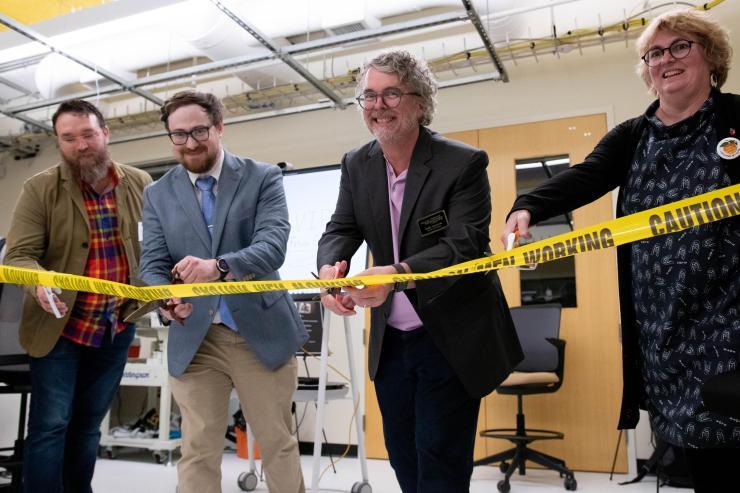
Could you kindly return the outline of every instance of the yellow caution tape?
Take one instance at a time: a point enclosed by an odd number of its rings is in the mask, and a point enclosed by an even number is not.
[[[600,250],[653,237],[680,231],[708,223],[740,215],[740,184],[738,184],[595,225],[552,237],[491,256],[465,262],[428,273],[423,273],[363,276],[330,280],[288,280],[231,282],[186,284],[139,287],[75,275],[6,266],[0,266],[0,282],[27,285],[39,285],[71,290],[111,295],[146,301],[161,299],[262,292],[268,291],[372,285],[455,276],[510,267],[542,263],[595,250]]]

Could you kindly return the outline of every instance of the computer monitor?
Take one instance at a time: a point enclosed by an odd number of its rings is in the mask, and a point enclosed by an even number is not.
[[[279,269],[280,278],[287,280],[301,280],[312,279],[311,272],[316,272],[317,249],[319,240],[335,209],[338,196],[341,173],[339,165],[327,166],[284,172],[283,180],[291,227],[284,264]],[[367,246],[364,241],[350,261],[350,267],[347,278],[365,269],[367,264]],[[318,289],[300,291],[318,294]]]
[[[297,353],[299,356],[308,354],[318,356],[321,352],[321,341],[323,332],[322,315],[322,306],[317,294],[305,293],[296,293],[292,295],[294,303],[308,333],[309,337],[302,349]]]

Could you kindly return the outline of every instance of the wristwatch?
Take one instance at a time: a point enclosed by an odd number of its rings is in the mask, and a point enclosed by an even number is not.
[[[225,259],[219,256],[216,260],[216,266],[219,273],[219,281],[224,281],[227,275],[229,274],[230,270],[229,266]]]
[[[401,292],[406,289],[408,285],[408,281],[401,281],[394,283],[393,292]],[[403,266],[397,263],[398,264],[393,264],[393,268],[395,269],[398,274],[407,274],[407,273]]]

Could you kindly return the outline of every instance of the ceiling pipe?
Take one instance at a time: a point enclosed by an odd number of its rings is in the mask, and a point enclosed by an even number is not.
[[[485,17],[494,20],[510,16],[549,8],[564,4],[573,3],[582,0],[558,0],[556,1],[551,1],[530,6],[515,8],[491,14]]]
[[[297,114],[332,108],[334,103],[328,101],[324,101],[305,105],[268,111],[224,119],[224,125],[230,125],[247,122],[273,118],[281,116]],[[497,80],[497,75],[491,74],[479,74],[472,76],[462,77],[458,79],[443,81],[438,82],[439,88],[442,89],[460,86],[487,81]],[[122,137],[112,138],[109,144],[117,144],[167,136],[166,130],[161,130],[152,132]],[[356,104],[355,98],[344,98],[343,103],[347,106]]]
[[[90,70],[98,73],[107,79],[117,84],[125,90],[136,94],[160,106],[163,101],[147,91],[134,87],[128,82],[119,77],[115,74],[84,59],[76,56],[53,44],[49,39],[42,35],[18,22],[6,15],[0,13],[0,23],[17,32],[45,46],[54,52],[67,58]]]
[[[283,52],[290,54],[299,54],[359,41],[426,28],[467,20],[467,16],[459,12],[427,17],[421,19],[392,24],[373,29],[366,29],[358,32],[341,35],[337,35],[306,42],[300,43],[282,48]],[[131,87],[141,87],[154,84],[167,82],[217,71],[244,66],[253,63],[274,59],[273,54],[263,56],[244,56],[198,65],[138,79],[129,83]],[[72,97],[79,98],[86,98],[95,96],[120,92],[126,89],[116,86],[106,85],[98,91],[84,91],[63,97],[33,102],[18,106],[1,108],[3,114],[12,117],[19,113],[52,106]],[[563,4],[572,3],[578,0],[559,0],[527,7],[503,10],[484,16],[486,20],[496,20],[510,16]]]
[[[9,114],[0,108],[0,114],[14,118],[19,120],[23,122],[41,129],[46,132],[51,133],[54,129],[49,125],[31,118],[24,115],[19,115]]]
[[[16,91],[17,91],[25,96],[32,96],[33,92],[20,85],[13,82],[3,77],[0,77],[0,83]]]
[[[457,22],[467,21],[467,17],[464,13],[454,12],[453,13],[441,14],[410,21],[395,23],[380,27],[362,30],[357,32],[333,36],[314,40],[297,44],[283,48],[283,51],[289,54],[301,54],[316,50],[334,47],[347,43],[353,43],[377,38],[382,36],[386,36],[408,32],[447,24]]]
[[[267,48],[279,59],[295,71],[302,77],[328,98],[333,101],[337,108],[343,108],[346,106],[341,96],[334,91],[327,85],[312,74],[289,54],[283,51],[279,46],[269,39],[260,31],[250,23],[244,20],[237,14],[226,6],[219,0],[211,0],[214,5],[246,31],[260,43]]]
[[[169,82],[203,74],[243,66],[253,63],[275,59],[270,55],[249,56],[237,57],[217,62],[211,62],[191,67],[184,68],[137,79],[131,82],[132,87],[142,87],[159,83]],[[65,96],[25,104],[5,109],[7,113],[15,114],[53,106],[69,99],[84,99],[95,96],[116,93],[124,91],[118,86],[106,86],[97,90],[83,91]]]
[[[431,16],[416,20],[392,24],[376,28],[304,42],[282,48],[283,52],[290,54],[302,54],[313,51],[339,46],[346,43],[351,43],[391,35],[444,25],[456,22],[462,22],[467,20],[467,15],[460,13],[452,13]],[[242,67],[251,64],[275,59],[275,55],[252,55],[236,57],[228,59],[175,70],[138,79],[130,82],[132,87],[144,87],[150,85],[169,82],[223,70]],[[3,109],[6,114],[12,115],[56,105],[70,98],[84,99],[98,95],[104,95],[121,92],[122,88],[108,86],[99,90],[83,91],[67,96],[38,101]]]
[[[463,13],[458,12],[430,16],[415,20],[396,23],[371,29],[304,42],[282,48],[283,52],[292,55],[305,53],[340,46],[347,43],[351,43],[445,25],[457,22],[467,22],[467,16]],[[145,87],[151,85],[169,82],[224,70],[243,67],[251,64],[275,59],[274,54],[268,55],[253,55],[241,56],[179,69],[138,79],[129,83],[133,87]],[[83,99],[96,96],[116,93],[125,90],[119,86],[106,86],[97,90],[83,91],[65,96],[37,101],[2,109],[7,114],[13,115],[56,105],[70,98],[76,98]]]

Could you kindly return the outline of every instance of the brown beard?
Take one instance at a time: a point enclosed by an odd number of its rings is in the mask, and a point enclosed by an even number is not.
[[[189,155],[187,151],[181,156],[176,156],[183,166],[189,171],[193,173],[200,174],[206,173],[212,169],[216,164],[218,157],[218,153],[214,156],[209,156],[209,148],[205,147],[204,151],[200,156],[203,160],[199,163],[195,164],[191,162],[185,165],[185,157]],[[196,150],[201,148],[199,146]]]
[[[100,151],[93,153],[87,153],[82,156],[78,156],[74,159],[62,153],[62,158],[65,164],[69,166],[75,178],[90,185],[94,185],[107,176],[112,164],[107,148]]]

